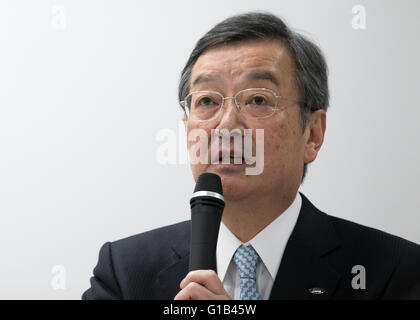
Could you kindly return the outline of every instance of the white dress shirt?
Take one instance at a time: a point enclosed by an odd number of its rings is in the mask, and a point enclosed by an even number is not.
[[[246,244],[251,244],[260,257],[256,272],[257,280],[257,289],[263,300],[269,299],[276,275],[280,265],[287,242],[295,226],[301,207],[302,199],[298,192],[293,203],[281,214]],[[220,226],[216,252],[217,266],[217,272],[219,277],[222,281],[225,289],[232,299],[239,300],[240,294],[240,280],[236,265],[233,260],[233,256],[236,250],[242,243],[222,222]]]

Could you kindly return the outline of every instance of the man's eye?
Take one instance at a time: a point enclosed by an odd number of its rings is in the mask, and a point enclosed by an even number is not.
[[[208,97],[207,96],[199,98],[196,104],[196,106],[206,106],[204,107],[216,106],[217,104],[217,102],[212,97]]]
[[[213,100],[209,97],[204,97],[200,99],[198,104],[201,105],[207,105],[211,103],[212,101]]]
[[[251,99],[250,104],[255,105],[265,105],[266,103],[266,99],[264,97],[260,96],[255,96]]]

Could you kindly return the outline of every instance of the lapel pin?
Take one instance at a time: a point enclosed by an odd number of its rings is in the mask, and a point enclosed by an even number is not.
[[[322,288],[310,288],[309,291],[311,294],[318,295],[325,293],[326,290]]]

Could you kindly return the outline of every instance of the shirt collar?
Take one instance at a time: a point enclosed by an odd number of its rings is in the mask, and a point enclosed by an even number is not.
[[[269,272],[272,278],[275,279],[286,245],[295,225],[301,208],[302,200],[298,192],[293,203],[281,214],[246,244],[251,244],[258,254]],[[217,266],[217,271],[220,279],[223,281],[227,270],[234,254],[236,250],[242,243],[222,222],[220,226],[216,252]]]

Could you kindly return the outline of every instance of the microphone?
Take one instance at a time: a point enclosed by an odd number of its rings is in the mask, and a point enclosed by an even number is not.
[[[216,248],[220,224],[223,211],[225,204],[223,193],[221,180],[218,175],[211,173],[203,173],[198,177],[194,192],[190,200],[191,212],[191,227],[190,252],[189,271],[207,269],[211,269],[217,272],[216,267]]]

